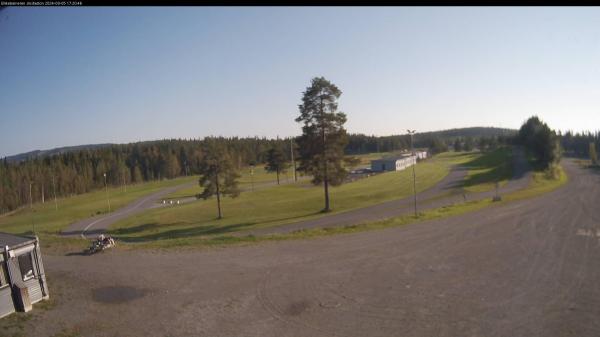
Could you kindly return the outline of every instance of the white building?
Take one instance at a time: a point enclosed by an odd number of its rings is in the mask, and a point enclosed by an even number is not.
[[[371,161],[371,170],[376,172],[391,171],[398,171],[403,170],[417,163],[417,159],[420,160],[427,158],[427,151],[416,151],[414,157],[412,154],[408,153],[403,154],[398,157],[386,158]]]

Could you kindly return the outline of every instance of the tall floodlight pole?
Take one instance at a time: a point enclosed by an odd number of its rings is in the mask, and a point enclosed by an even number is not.
[[[254,190],[253,174],[254,172],[254,165],[252,164],[250,169],[251,181],[251,189],[253,193]]]
[[[414,210],[415,218],[418,217],[417,208],[417,202],[416,181],[416,174],[415,172],[416,160],[413,143],[413,135],[415,134],[416,130],[407,130],[408,134],[410,135],[411,145],[411,151],[413,160],[415,161],[412,166],[413,168],[413,181],[414,201]]]
[[[31,215],[32,229],[32,230],[35,235],[35,227],[33,214],[32,197],[32,188],[33,182],[30,182],[29,186],[29,190],[30,208]]]
[[[297,181],[296,170],[295,162],[294,157],[293,141],[293,137],[291,137],[290,140],[290,144],[291,160],[292,164],[294,181],[296,182]]]
[[[58,210],[57,201],[56,193],[55,178],[53,174],[52,177],[53,190],[55,205],[55,209]]]
[[[105,187],[107,199],[108,207],[108,213],[110,213],[111,212],[109,196],[108,192],[107,183],[107,175],[105,172],[103,175],[104,177]]]

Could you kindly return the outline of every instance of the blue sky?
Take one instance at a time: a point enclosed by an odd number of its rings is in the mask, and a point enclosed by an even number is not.
[[[287,136],[300,134],[300,125],[294,121],[303,90],[314,76],[324,76],[341,88],[340,109],[348,114],[348,131],[379,135],[400,134],[408,128],[426,131],[468,126],[492,126],[516,128],[530,115],[537,114],[552,127],[563,130],[600,130],[600,8],[308,8],[213,8],[209,7],[173,8],[8,8],[0,13],[0,157],[32,150],[91,143],[122,142],[168,138],[196,138],[208,135],[241,136]]]

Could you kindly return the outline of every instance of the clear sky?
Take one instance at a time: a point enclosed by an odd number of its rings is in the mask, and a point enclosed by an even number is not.
[[[348,131],[380,135],[404,133],[407,128],[425,131],[471,126],[491,126],[517,128],[530,115],[537,114],[552,127],[563,130],[600,130],[600,8],[307,8],[209,8],[205,7],[151,8],[37,8],[10,8],[0,11],[0,157],[27,151],[82,144],[113,142],[117,143],[168,138],[197,138],[209,135],[269,137],[299,135],[301,126],[294,121],[303,90],[314,76],[324,76],[341,88],[340,109],[348,114]]]

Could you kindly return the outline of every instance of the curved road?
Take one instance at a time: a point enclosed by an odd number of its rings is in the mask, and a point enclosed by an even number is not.
[[[178,190],[187,188],[194,186],[195,182],[191,182],[185,184],[169,187],[141,198],[124,207],[121,208],[111,213],[82,220],[72,224],[65,230],[63,230],[61,234],[67,236],[80,236],[85,239],[87,235],[98,235],[104,232],[111,224],[128,217],[139,213],[151,208],[163,206],[158,202],[165,196]]]
[[[158,252],[115,250],[92,256],[43,256],[51,291],[57,302],[51,310],[32,310],[40,318],[24,322],[23,334],[47,337],[68,328],[87,336],[311,336],[411,336],[600,337],[600,179],[599,173],[581,169],[568,160],[565,167],[570,179],[568,184],[543,196],[488,208],[459,216],[381,230],[304,240],[277,242],[223,249]]]

